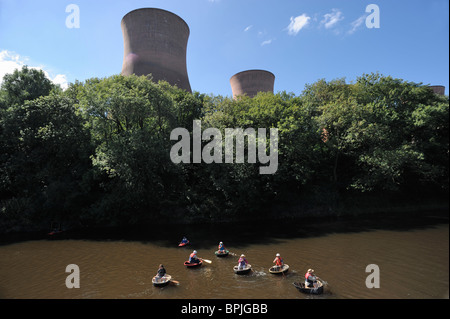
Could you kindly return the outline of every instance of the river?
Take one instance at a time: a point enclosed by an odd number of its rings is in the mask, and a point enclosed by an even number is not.
[[[380,215],[376,217],[340,218],[317,221],[297,221],[268,223],[142,227],[138,229],[87,229],[64,232],[55,236],[44,234],[19,234],[2,236],[0,248],[0,298],[79,299],[103,298],[136,299],[294,299],[315,298],[348,299],[431,299],[449,298],[449,238],[448,215],[443,213],[431,213],[423,215],[399,216]],[[308,268],[314,268],[317,275],[327,282],[324,293],[318,296],[304,295],[291,284],[296,281],[302,281]],[[237,256],[218,258],[213,254],[219,241],[223,241],[226,247],[236,255],[244,253],[253,268],[253,272],[244,276],[234,274],[232,267],[237,263]],[[170,285],[163,288],[153,287],[151,280],[161,262],[168,272],[180,285]],[[66,288],[66,266],[70,264],[76,264],[80,271],[80,288]],[[291,267],[286,275],[277,276],[268,272],[276,253],[280,253],[285,263]],[[187,269],[183,264],[193,249],[198,250],[198,256],[213,261],[197,269]],[[365,271],[368,265],[378,265],[380,288],[367,288],[366,278],[374,273]],[[184,235],[192,241],[190,246],[180,248],[176,245]]]

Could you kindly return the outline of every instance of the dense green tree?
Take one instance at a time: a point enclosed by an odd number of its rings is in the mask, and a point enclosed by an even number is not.
[[[25,101],[48,95],[56,86],[47,78],[42,70],[34,69],[24,65],[21,70],[17,69],[12,73],[4,76],[0,90],[0,107],[4,108],[22,105]]]
[[[435,95],[427,86],[377,74],[365,74],[349,84],[343,79],[329,81],[321,80],[306,86],[300,95],[284,92],[259,94],[252,98],[245,96],[235,99],[228,97],[185,92],[164,82],[154,83],[147,77],[117,75],[101,79],[95,78],[73,83],[63,91],[52,85],[40,71],[25,68],[7,77],[0,90],[0,205],[2,216],[25,223],[47,223],[52,219],[106,225],[159,221],[208,221],[261,218],[292,208],[295,216],[304,214],[305,210],[339,213],[348,202],[363,203],[369,198],[376,202],[390,198],[398,198],[398,203],[409,198],[439,198],[448,201],[448,117],[449,105],[448,96]],[[275,174],[260,174],[261,163],[249,163],[246,154],[244,163],[224,163],[225,128],[267,128],[266,153],[270,152],[269,128],[278,128],[278,168]],[[170,151],[175,142],[169,139],[172,130],[179,127],[186,128],[192,138],[193,120],[201,120],[203,130],[211,127],[219,129],[222,135],[222,163],[171,163]],[[249,139],[243,141],[247,154]]]
[[[90,167],[89,157],[91,153],[89,132],[84,128],[82,118],[77,115],[71,100],[55,95],[51,95],[26,102],[22,105],[10,110],[4,119],[2,136],[3,140],[0,166],[1,178],[2,209],[5,214],[13,217],[36,222],[48,222],[52,220],[76,220],[90,186],[84,184],[85,175]]]
[[[362,131],[357,140],[359,144],[357,163],[360,167],[360,172],[353,177],[353,186],[363,190],[381,189],[388,190],[396,190],[407,187],[412,192],[410,185],[424,186],[419,180],[435,179],[436,170],[445,175],[446,169],[442,162],[448,155],[448,124],[442,123],[448,118],[448,98],[441,97],[433,93],[427,86],[389,77],[384,77],[378,74],[360,76],[356,82],[358,103],[365,111],[365,115],[360,117],[362,122],[359,127]],[[432,109],[432,117],[423,117],[423,111]],[[439,118],[437,123],[428,122],[426,131],[422,121],[435,121]],[[438,152],[440,160],[433,159],[434,151]],[[437,138],[439,146],[430,142]],[[426,148],[433,146],[433,151]]]
[[[83,85],[71,87],[66,94],[76,97],[81,114],[85,117],[97,147],[92,161],[97,172],[98,180],[104,192],[95,205],[95,218],[120,223],[134,222],[144,219],[153,219],[176,204],[181,205],[184,185],[182,168],[173,164],[170,159],[170,132],[180,124],[185,125],[190,118],[200,111],[201,102],[192,95],[178,89],[170,87],[167,83],[154,83],[144,76],[114,76],[103,79],[90,79]]]

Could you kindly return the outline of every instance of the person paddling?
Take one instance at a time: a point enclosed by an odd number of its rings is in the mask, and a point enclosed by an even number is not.
[[[239,269],[243,269],[247,267],[248,263],[248,262],[244,254],[241,254],[241,255],[238,261],[238,267]]]
[[[190,254],[189,259],[189,263],[197,264],[201,262],[200,261],[198,257],[197,256],[197,251],[195,250]]]
[[[160,264],[158,269],[157,272],[157,276],[156,274],[157,280],[161,280],[163,276],[164,277],[166,273],[166,271],[163,265],[163,264]]]
[[[281,269],[282,268],[284,264],[283,260],[280,255],[281,254],[277,253],[275,259],[273,260],[273,264],[274,262],[277,268],[278,266],[278,269]]]
[[[218,248],[218,252],[221,253],[225,253],[226,250],[224,245],[223,242],[220,242]]]
[[[317,277],[314,272],[314,269],[308,269],[307,273],[305,275],[305,286],[308,288],[313,288],[317,287]]]

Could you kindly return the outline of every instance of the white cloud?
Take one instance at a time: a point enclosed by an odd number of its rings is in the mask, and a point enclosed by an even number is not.
[[[244,32],[246,32],[250,30],[253,26],[254,25],[251,25],[247,26],[244,30]]]
[[[324,19],[321,22],[321,24],[325,26],[326,29],[332,28],[333,27],[340,21],[344,19],[343,15],[341,11],[337,9],[332,9],[332,12],[324,15]]]
[[[302,15],[295,17],[291,17],[290,20],[291,21],[287,28],[289,36],[290,35],[295,35],[308,24],[311,18],[305,14],[302,14]]]
[[[68,82],[66,76],[67,75],[61,74],[57,74],[52,80],[52,82],[59,85],[64,89],[66,89],[68,86]],[[45,70],[44,73],[46,73]]]
[[[261,46],[267,45],[271,44],[273,40],[271,39],[264,41],[261,43]]]
[[[353,34],[363,23],[365,20],[367,16],[368,15],[363,15],[351,23],[351,27],[352,27],[348,32],[349,34]]]
[[[20,56],[6,50],[2,50],[4,51],[0,51],[0,83],[2,82],[4,75],[9,73],[13,73],[15,69],[20,68],[21,68],[24,63],[24,62],[20,61]]]
[[[47,78],[49,78],[53,83],[58,84],[65,90],[68,86],[68,82],[65,74],[58,74],[54,77],[50,76],[49,72],[41,66],[34,66],[28,65],[29,59],[27,57],[23,57],[16,53],[6,50],[2,50],[0,53],[0,85],[3,80],[3,77],[7,74],[13,73],[16,68],[20,70],[23,66],[27,65],[28,67],[33,69],[42,70]]]

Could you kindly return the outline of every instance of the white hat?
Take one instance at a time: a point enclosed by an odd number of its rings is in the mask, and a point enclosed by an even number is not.
[[[197,254],[197,251],[195,250],[192,252],[195,254]]]
[[[277,252],[276,256],[280,256],[279,252],[278,254]]]

